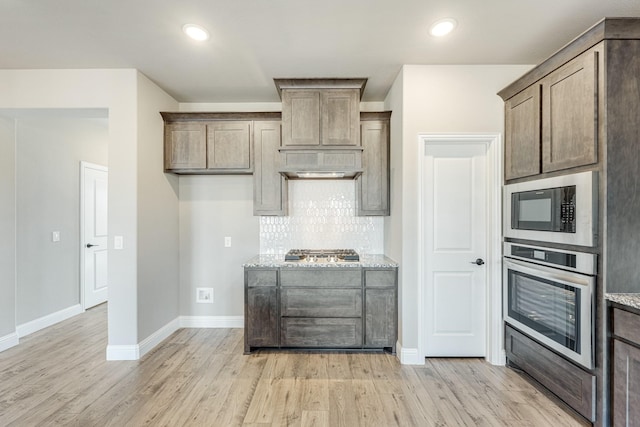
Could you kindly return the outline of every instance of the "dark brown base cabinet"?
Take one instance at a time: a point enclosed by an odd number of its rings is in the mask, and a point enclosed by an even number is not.
[[[377,349],[395,353],[397,336],[397,268],[315,267],[282,267],[266,268],[245,267],[245,354],[260,348],[347,349],[352,350]]]
[[[612,342],[611,375],[611,425],[616,426],[640,426],[640,314],[634,313],[618,308],[612,308],[611,319],[613,338]]]
[[[590,421],[595,421],[596,401],[596,376],[582,369],[513,328],[507,325],[505,331],[505,348],[507,356],[508,365],[522,369],[529,375],[552,392],[581,415]]]

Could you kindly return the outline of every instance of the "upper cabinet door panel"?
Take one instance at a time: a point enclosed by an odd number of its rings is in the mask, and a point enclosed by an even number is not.
[[[505,106],[505,131],[506,135],[505,148],[505,180],[525,177],[540,174],[540,86],[535,84],[506,101]]]
[[[326,90],[322,92],[322,145],[358,146],[360,142],[359,127],[360,123],[359,108],[359,90]]]
[[[287,207],[287,180],[278,172],[280,164],[281,125],[279,121],[255,121],[254,126],[254,171],[253,178],[254,204],[253,202],[254,215],[286,215]]]
[[[227,121],[223,122],[215,122],[207,125],[207,169],[222,169],[245,170],[250,171],[252,166],[251,161],[252,121]]]
[[[390,215],[389,202],[389,121],[363,121],[361,127],[361,135],[363,151],[363,159],[362,163],[364,172],[356,179],[356,216],[386,216]]]
[[[282,133],[283,146],[316,146],[320,145],[320,116],[321,112],[320,103],[320,92],[317,90],[286,90],[282,92]]]
[[[173,123],[165,125],[165,170],[171,170],[206,169],[206,125],[198,123]]]
[[[597,110],[598,82],[598,50],[590,50],[548,75],[543,81],[543,118],[542,139],[543,160],[542,169],[544,173],[597,163],[597,142],[598,114]]]

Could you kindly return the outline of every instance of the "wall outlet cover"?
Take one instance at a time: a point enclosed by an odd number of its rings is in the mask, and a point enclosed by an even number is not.
[[[196,303],[213,303],[214,301],[214,292],[213,288],[196,288]]]

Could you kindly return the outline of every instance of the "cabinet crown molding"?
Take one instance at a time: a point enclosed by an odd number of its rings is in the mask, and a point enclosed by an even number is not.
[[[274,82],[278,91],[280,98],[282,98],[282,89],[358,89],[360,93],[360,98],[361,100],[368,78],[274,78]]]
[[[507,100],[553,71],[602,41],[609,40],[640,39],[640,18],[629,18],[604,18],[598,22],[554,53],[546,60],[532,69],[517,80],[497,93],[503,100]]]

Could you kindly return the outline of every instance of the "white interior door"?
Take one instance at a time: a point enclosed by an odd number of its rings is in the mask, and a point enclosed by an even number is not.
[[[107,205],[108,172],[106,167],[82,162],[82,197],[83,216],[81,250],[82,250],[83,300],[84,310],[107,301],[107,272],[108,260]]]
[[[486,311],[486,265],[482,264],[485,260],[487,249],[487,191],[486,180],[487,146],[483,143],[426,144],[424,161],[423,204],[424,255],[425,311],[425,356],[462,357],[486,356]]]

